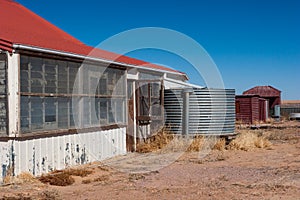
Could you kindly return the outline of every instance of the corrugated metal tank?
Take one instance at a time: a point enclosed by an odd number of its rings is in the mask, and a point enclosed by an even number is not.
[[[189,134],[218,135],[229,135],[234,133],[235,125],[235,89],[212,89],[202,88],[204,89],[193,88],[193,93],[190,94],[189,99],[189,112],[188,114],[189,120],[188,128]],[[166,126],[170,128],[174,133],[179,134],[183,133],[182,132],[183,100],[183,89],[168,89],[164,91],[164,104],[166,120]]]

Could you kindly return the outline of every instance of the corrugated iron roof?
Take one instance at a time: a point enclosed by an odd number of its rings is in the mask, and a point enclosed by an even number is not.
[[[93,47],[86,45],[77,39],[60,29],[15,1],[9,0],[0,0],[0,49],[12,52],[13,48],[13,44],[19,44],[36,47],[58,51],[87,56],[133,65],[154,69],[178,73],[186,76],[184,73],[165,67],[140,60],[121,55],[100,49],[96,49]]]
[[[253,94],[258,95],[262,97],[280,97],[281,91],[271,86],[258,86],[254,87],[250,89],[243,92],[244,96],[245,95]]]

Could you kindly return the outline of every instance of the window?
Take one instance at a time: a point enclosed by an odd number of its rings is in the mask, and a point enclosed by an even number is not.
[[[6,67],[7,69],[6,62],[6,54],[0,54],[0,111],[1,109],[0,116],[0,136],[2,135],[6,136],[7,134],[7,87],[6,80],[7,74]]]
[[[162,82],[160,81],[139,81],[137,84],[138,92],[137,96],[138,102],[137,101],[138,107],[138,114],[137,118],[138,118],[140,124],[147,124],[154,120],[162,120],[163,115],[162,112]]]
[[[81,128],[102,126],[114,124],[125,124],[125,98],[126,100],[125,85],[124,70],[110,68],[106,69],[97,65],[83,65],[74,62],[40,58],[21,55],[20,77],[21,99],[21,131],[24,133],[45,130],[65,129],[74,128]],[[80,75],[76,78],[79,71]]]

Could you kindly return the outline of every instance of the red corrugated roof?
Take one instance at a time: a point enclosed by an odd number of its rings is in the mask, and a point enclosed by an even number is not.
[[[281,91],[271,86],[258,86],[254,87],[248,90],[243,92],[244,95],[251,94],[260,95],[258,96],[265,97],[280,97]]]
[[[11,0],[0,0],[0,48],[4,50],[12,51],[12,44],[19,44],[43,48],[53,50],[88,56],[87,55],[94,57],[128,64],[141,66],[145,67],[173,72],[184,73],[168,68],[125,56],[99,49],[94,48],[86,45],[72,36],[55,26],[36,14],[32,12],[18,3]]]

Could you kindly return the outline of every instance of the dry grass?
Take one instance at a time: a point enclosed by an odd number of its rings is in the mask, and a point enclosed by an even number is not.
[[[161,150],[162,153],[171,152],[187,151],[188,152],[199,152],[199,151],[211,149],[223,151],[225,148],[225,143],[226,143],[225,139],[220,139],[216,136],[206,137],[200,135],[192,136],[184,137],[186,136],[178,135],[178,136],[173,134],[165,128],[164,128],[153,136],[149,138],[143,143],[137,144],[137,152],[142,153],[156,152]]]
[[[27,195],[22,194],[18,194],[13,196],[8,196],[4,195],[4,196],[0,198],[0,200],[33,200],[33,198],[29,196],[26,194]]]
[[[88,184],[92,182],[92,180],[90,179],[84,179],[83,181],[82,179],[82,184]]]
[[[75,181],[73,177],[69,174],[67,173],[61,172],[56,174],[52,174],[42,175],[42,176],[38,178],[42,183],[53,185],[60,186],[65,186],[72,185]]]
[[[195,136],[191,144],[188,148],[187,151],[190,152],[199,152],[202,148],[204,141],[204,137],[202,136]]]
[[[63,170],[64,172],[69,174],[70,175],[75,176],[86,177],[88,175],[93,173],[93,171],[81,168],[75,169],[70,168],[70,169]]]
[[[235,150],[243,150],[247,151],[256,148],[266,148],[271,146],[272,145],[270,141],[264,137],[259,135],[255,133],[250,131],[246,131],[238,135],[236,139],[232,140],[228,146],[228,149]]]
[[[3,179],[3,183],[6,184],[10,184],[14,182],[13,171],[13,170],[11,167],[7,169],[5,177]]]
[[[174,139],[169,130],[165,128],[163,128],[156,134],[146,139],[146,141],[142,143],[137,144],[137,148],[136,151],[140,153],[147,153],[156,151],[162,149]]]
[[[269,117],[266,121],[267,124],[274,124],[275,120],[276,119],[270,118]]]
[[[93,182],[99,182],[108,181],[109,179],[109,175],[103,175],[98,177],[94,179],[93,178]]]
[[[104,182],[109,180],[109,175],[103,175],[96,178],[92,179],[86,179],[82,180],[82,184],[88,184],[94,182]]]
[[[145,179],[145,176],[142,174],[137,173],[136,173],[129,174],[129,178],[128,176],[129,181],[134,181],[138,180]]]
[[[42,183],[59,186],[65,186],[73,184],[75,181],[73,177],[71,176],[77,176],[84,177],[92,173],[93,173],[93,171],[80,168],[81,169],[71,169],[61,170],[57,170],[45,175],[42,175],[42,176],[38,178]]]
[[[32,173],[27,172],[23,172],[17,176],[16,179],[18,183],[34,183],[39,181],[31,174]]]
[[[108,167],[103,165],[99,165],[97,168],[103,171],[109,171],[112,170]]]
[[[220,138],[222,139],[218,139],[213,148],[213,150],[217,150],[221,151],[225,150],[226,142],[225,138]]]
[[[269,140],[280,140],[285,141],[290,140],[297,139],[297,138],[294,133],[298,133],[296,132],[300,130],[298,130],[293,128],[289,129],[286,129],[282,130],[276,129],[278,130],[267,131],[263,133],[264,137],[268,139]]]
[[[60,198],[59,192],[57,190],[51,189],[53,190],[46,190],[39,194],[39,198],[36,199],[49,200],[62,200],[62,198]]]

